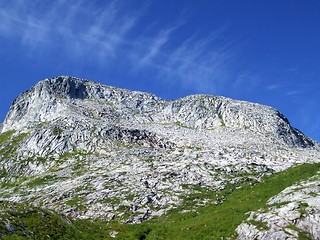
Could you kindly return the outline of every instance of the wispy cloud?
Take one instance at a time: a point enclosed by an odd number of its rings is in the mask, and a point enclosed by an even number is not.
[[[300,91],[292,90],[293,91],[288,91],[285,93],[287,96],[291,96],[300,94],[301,92]]]
[[[122,5],[116,1],[112,1],[102,9],[98,9],[86,1],[67,1],[61,0],[53,3],[45,1],[13,1],[0,5],[0,15],[2,20],[0,24],[0,34],[5,35],[14,35],[20,38],[23,44],[31,48],[37,48],[60,43],[61,47],[74,51],[75,55],[87,54],[91,51],[101,56],[104,56],[115,52],[119,44],[121,44],[127,33],[134,25],[137,18],[133,13],[124,14],[120,12]],[[49,5],[43,5],[44,2]]]
[[[177,36],[178,32],[185,27],[187,20],[179,14],[176,20],[170,26],[152,22],[141,24],[145,31],[137,31],[134,35],[130,33],[140,26],[146,7],[142,5],[134,10],[126,8],[123,2],[116,0],[97,6],[95,1],[73,0],[45,1],[41,0],[27,1],[12,0],[0,3],[0,35],[7,36],[13,36],[17,39],[21,39],[21,43],[29,49],[49,49],[53,47],[60,49],[70,54],[71,58],[86,57],[97,60],[97,64],[106,63],[111,60],[126,64],[132,68],[127,71],[143,71],[152,69],[154,77],[164,82],[178,84],[182,87],[193,89],[199,92],[213,92],[224,87],[234,74],[232,63],[234,56],[234,50],[229,43],[222,43],[221,38],[227,27],[223,27],[215,31],[204,34],[194,33],[186,34],[185,37]],[[245,81],[244,76],[234,78],[237,84],[241,81]]]
[[[233,55],[232,49],[226,44],[218,47],[218,41],[223,31],[221,29],[203,38],[195,34],[186,39],[177,43],[175,36],[177,30],[184,25],[184,21],[177,21],[176,26],[163,29],[158,35],[151,39],[146,39],[142,36],[137,42],[144,46],[143,51],[136,51],[134,57],[138,59],[140,69],[145,67],[157,69],[158,74],[158,78],[167,83],[176,83],[183,87],[190,88],[200,92],[206,92],[215,90],[219,88],[223,85],[228,73],[228,64]]]
[[[279,84],[273,84],[266,87],[266,89],[270,91],[273,90],[280,88],[282,86]]]
[[[210,38],[197,40],[190,38],[184,42],[170,54],[168,56],[168,60],[164,64],[159,66],[166,77],[170,76],[180,79],[181,83],[191,86],[196,86],[197,91],[204,91],[215,88],[219,88],[225,78],[227,62],[230,58],[232,54],[229,49],[221,48],[213,48],[209,46],[215,44],[215,39]]]
[[[232,83],[231,86],[233,90],[238,91],[241,89],[241,91],[250,91],[254,89],[261,81],[261,80],[260,76],[249,71],[243,71],[239,73],[238,73],[235,79]]]
[[[138,56],[140,59],[138,63],[138,67],[145,67],[145,66],[153,63],[154,58],[156,58],[159,54],[163,54],[161,50],[162,47],[168,42],[170,33],[175,29],[172,28],[170,29],[164,30],[160,32],[157,36],[149,40],[149,41],[144,39],[142,40],[142,44],[143,44],[147,43],[146,48],[147,51],[140,56]]]

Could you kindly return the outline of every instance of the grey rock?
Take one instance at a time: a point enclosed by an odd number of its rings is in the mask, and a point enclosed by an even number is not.
[[[7,218],[5,224],[7,229],[10,234],[13,234],[16,229],[17,228],[13,225],[11,223]]]
[[[270,107],[257,104],[229,99],[224,97],[204,95],[194,95],[182,98],[175,101],[165,101],[152,94],[126,90],[106,86],[86,80],[69,77],[57,77],[42,81],[26,92],[20,95],[13,103],[4,121],[3,132],[13,129],[21,129],[42,122],[51,121],[59,118],[76,116],[80,120],[86,117],[100,118],[107,122],[117,122],[124,119],[136,123],[177,123],[182,126],[199,129],[210,129],[222,126],[237,128],[247,128],[262,133],[276,136],[289,145],[306,147],[312,146],[316,143],[289,125],[289,121],[278,111]]]
[[[113,231],[109,232],[110,237],[115,238],[118,233],[117,231]]]

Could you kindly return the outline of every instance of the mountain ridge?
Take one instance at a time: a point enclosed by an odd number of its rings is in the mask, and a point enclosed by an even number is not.
[[[74,99],[88,99],[103,100],[112,98],[115,93],[121,98],[128,102],[132,101],[135,103],[128,106],[132,111],[141,111],[141,113],[156,112],[157,110],[154,105],[168,103],[179,105],[179,103],[195,100],[207,100],[209,97],[209,104],[213,102],[213,106],[217,102],[218,106],[215,113],[216,115],[214,121],[224,125],[233,127],[237,124],[241,126],[244,125],[248,128],[260,124],[266,128],[261,131],[272,131],[268,125],[263,119],[257,119],[257,122],[241,121],[247,113],[240,115],[241,105],[252,105],[254,107],[260,107],[265,111],[271,112],[270,115],[278,120],[277,124],[282,125],[276,130],[278,135],[286,137],[287,133],[290,133],[290,139],[283,140],[293,145],[297,144],[303,146],[314,145],[314,141],[305,136],[298,130],[292,127],[287,118],[283,116],[280,112],[268,106],[246,102],[218,96],[206,95],[192,95],[175,100],[167,101],[157,97],[155,95],[138,91],[133,91],[102,85],[88,80],[71,77],[58,77],[47,79],[40,82],[32,88],[19,96],[13,103],[4,121],[3,132],[11,129],[9,122],[15,122],[19,121],[19,115],[24,116],[21,112],[21,109],[28,108],[29,104],[28,99],[23,99],[26,96],[30,95],[30,92],[35,91],[37,97],[43,100],[43,98],[50,102],[53,106],[57,105],[56,97]],[[198,128],[197,124],[188,122],[188,119],[177,120],[188,127]],[[202,124],[200,128],[205,128],[216,127],[217,123],[213,124],[211,120],[211,126]],[[235,105],[226,109],[220,110],[224,104]],[[38,114],[29,118],[38,118],[40,122],[44,120]],[[151,100],[151,107],[142,103],[147,100]],[[138,99],[125,99],[133,95],[138,95]],[[254,116],[262,113],[255,112],[249,116],[254,120]],[[173,110],[174,106],[170,109],[179,113],[180,108]],[[237,112],[237,115],[229,117],[233,112]],[[11,120],[10,115],[18,115]],[[40,111],[46,111],[46,109],[40,109]],[[239,121],[235,121],[234,118],[238,118]],[[61,111],[67,110],[62,107]],[[18,101],[21,97],[23,101]],[[261,130],[257,128],[254,130]],[[16,106],[16,110],[13,109]],[[262,118],[260,115],[258,118]],[[105,91],[107,89],[110,91]],[[201,114],[206,114],[202,112]]]

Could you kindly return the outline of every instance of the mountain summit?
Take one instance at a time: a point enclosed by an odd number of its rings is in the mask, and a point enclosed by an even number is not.
[[[87,80],[62,76],[41,81],[28,91],[20,95],[13,103],[5,120],[2,132],[14,129],[19,129],[43,122],[71,116],[80,119],[88,118],[92,121],[98,120],[103,124],[108,123],[116,125],[128,120],[132,124],[150,124],[154,123],[167,124],[173,124],[178,122],[183,126],[195,129],[210,130],[224,126],[234,130],[249,129],[258,133],[269,135],[282,142],[292,146],[307,147],[314,146],[314,142],[299,131],[290,126],[289,121],[278,111],[270,107],[257,104],[229,99],[224,97],[205,95],[193,95],[173,101],[165,101],[152,94],[127,90],[106,86]]]
[[[137,223],[160,216],[164,216],[174,209],[181,208],[187,212],[202,206],[223,204],[225,197],[218,195],[231,186],[238,190],[248,183],[261,182],[262,178],[289,169],[296,164],[319,162],[319,144],[291,126],[288,120],[278,111],[268,106],[218,96],[204,95],[192,95],[175,100],[167,101],[149,93],[128,90],[107,86],[87,80],[64,76],[42,80],[29,90],[21,94],[12,104],[2,126],[0,143],[1,189],[1,196],[3,200],[29,204],[61,212],[72,217],[90,219],[116,220],[120,222]],[[239,236],[249,235],[251,225],[247,223],[238,228]]]

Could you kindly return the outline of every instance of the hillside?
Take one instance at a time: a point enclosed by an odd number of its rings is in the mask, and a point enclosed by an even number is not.
[[[319,225],[320,221],[319,180],[320,145],[291,126],[287,118],[278,111],[268,106],[211,95],[192,95],[177,100],[167,101],[152,94],[115,88],[83,79],[62,76],[41,81],[29,90],[23,93],[13,102],[0,130],[1,204],[17,204],[23,207],[38,207],[55,215],[59,213],[80,225],[88,219],[95,220],[91,228],[107,237],[151,239],[156,236],[172,239],[171,234],[182,230],[187,234],[173,235],[180,239],[197,236],[204,238],[212,236],[245,239],[277,239],[310,237],[320,239]],[[237,217],[224,223],[223,230],[216,230],[219,219],[231,214]],[[6,220],[8,215],[0,215],[5,227]],[[3,235],[16,234],[7,230]],[[78,231],[84,234],[83,228],[77,227]],[[252,187],[256,190],[248,192]]]

